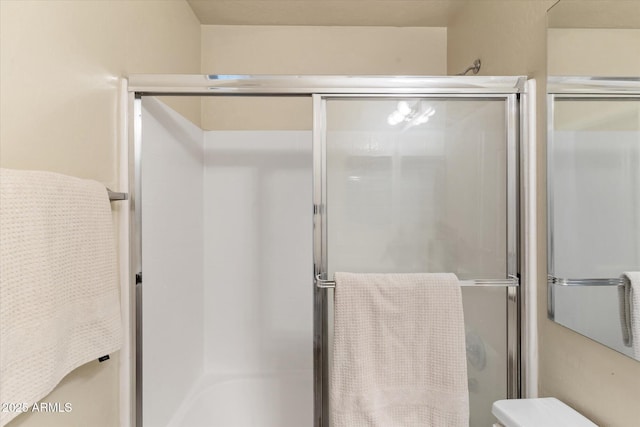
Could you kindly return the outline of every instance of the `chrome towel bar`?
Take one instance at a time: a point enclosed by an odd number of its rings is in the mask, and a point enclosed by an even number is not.
[[[519,285],[519,279],[515,276],[509,274],[508,279],[486,279],[464,280],[460,281],[460,286],[482,286],[486,287],[490,286],[495,287],[513,287]],[[322,279],[322,274],[315,275],[316,283],[316,287],[320,289],[328,289],[335,288],[336,282],[333,280]]]
[[[624,279],[620,278],[586,278],[576,279],[560,278],[553,276],[548,276],[548,283],[557,285],[566,286],[620,286],[624,285]]]

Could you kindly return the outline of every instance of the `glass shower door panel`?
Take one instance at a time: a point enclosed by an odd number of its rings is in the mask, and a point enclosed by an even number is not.
[[[462,279],[501,278],[506,275],[506,189],[506,143],[505,102],[501,100],[453,100],[431,99],[377,100],[328,100],[327,105],[327,133],[326,140],[328,236],[328,251],[332,271],[387,272],[454,272]],[[417,111],[413,120],[392,125],[394,113],[408,108]]]
[[[336,271],[389,273],[394,272],[453,272],[461,279],[504,278],[507,271],[507,148],[506,103],[503,99],[451,98],[361,99],[335,99],[326,101],[326,168],[327,256],[328,272],[331,277]],[[480,288],[463,290],[468,353],[472,426],[490,425],[492,401],[507,397],[506,305],[505,288]],[[329,306],[330,326],[332,311]]]

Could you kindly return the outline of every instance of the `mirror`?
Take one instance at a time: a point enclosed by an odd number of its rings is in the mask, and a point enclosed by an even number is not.
[[[560,324],[640,361],[640,282],[640,273],[630,281],[623,273],[640,271],[640,1],[601,1],[561,0],[548,11],[547,51],[548,59],[548,120],[547,157],[549,317]]]

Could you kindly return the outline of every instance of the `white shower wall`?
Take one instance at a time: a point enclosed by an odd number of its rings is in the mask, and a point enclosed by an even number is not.
[[[204,306],[204,372],[217,375],[242,374],[308,373],[310,380],[312,367],[312,220],[311,131],[210,131],[205,133],[204,204]]]
[[[203,372],[203,307],[202,303],[203,263],[202,249],[203,207],[202,199],[203,187],[202,146],[203,132],[189,121],[154,98],[143,98],[142,156],[144,160],[142,167],[142,262],[144,283],[142,304],[143,324],[143,417],[145,426],[166,426],[190,389]]]
[[[311,131],[203,131],[156,99],[144,97],[142,139],[142,266],[144,279],[142,304],[143,351],[142,355],[143,425],[153,427],[241,426],[280,427],[311,425],[313,413],[312,358],[312,236]]]

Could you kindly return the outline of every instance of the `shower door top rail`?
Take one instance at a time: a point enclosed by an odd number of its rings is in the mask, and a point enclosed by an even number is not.
[[[580,76],[549,76],[547,84],[547,93],[559,95],[565,94],[584,95],[610,95],[614,94],[627,95],[636,95],[640,94],[640,77],[614,77]]]
[[[485,77],[471,76],[353,76],[328,75],[320,76],[298,75],[169,75],[136,74],[128,76],[128,91],[147,94],[180,95],[225,95],[282,96],[343,93],[348,94],[421,94],[510,94],[523,92],[526,76],[489,76]]]
[[[519,278],[513,275],[509,275],[507,279],[486,279],[464,280],[459,281],[460,286],[467,287],[487,286],[504,287],[514,287],[519,285]],[[337,283],[333,280],[322,279],[322,273],[315,276],[316,282],[316,287],[322,289],[334,289]]]

